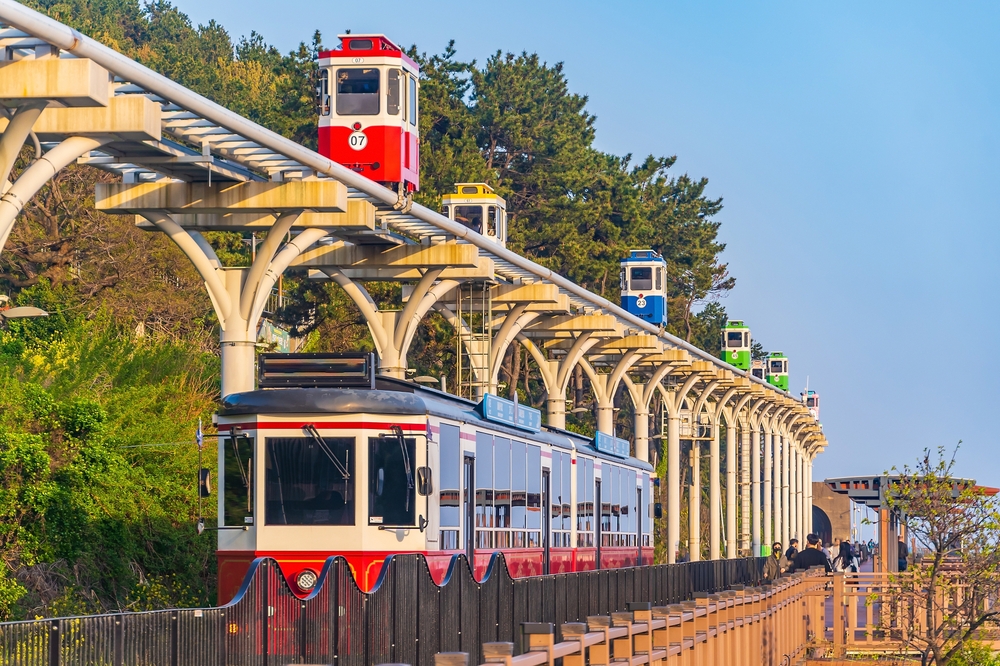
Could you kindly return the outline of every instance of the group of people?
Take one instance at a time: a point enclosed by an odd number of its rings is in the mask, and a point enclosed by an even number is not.
[[[833,550],[824,545],[818,535],[810,533],[806,538],[807,543],[804,549],[800,550],[798,539],[791,539],[787,550],[783,550],[783,545],[779,542],[773,543],[771,555],[766,561],[763,573],[764,580],[772,581],[782,576],[797,571],[804,571],[816,566],[823,566],[826,572],[841,571],[858,571],[861,563],[869,557],[874,548],[874,542],[853,546],[849,540],[836,540]]]

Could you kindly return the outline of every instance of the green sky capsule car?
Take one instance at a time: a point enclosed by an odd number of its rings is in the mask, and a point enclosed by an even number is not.
[[[722,346],[720,358],[724,361],[744,371],[749,370],[751,366],[751,337],[749,328],[745,326],[744,322],[736,320],[729,320],[722,332]]]
[[[788,375],[788,358],[780,351],[770,352],[767,362],[768,363],[767,372],[767,381],[774,386],[782,390],[787,391],[789,386]]]

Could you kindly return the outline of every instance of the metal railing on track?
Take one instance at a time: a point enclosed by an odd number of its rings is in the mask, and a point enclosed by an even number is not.
[[[482,582],[474,580],[464,556],[456,556],[442,585],[435,584],[422,555],[389,556],[376,587],[368,594],[359,589],[346,561],[338,556],[327,560],[316,589],[306,600],[294,596],[273,559],[255,560],[237,597],[223,608],[180,609],[0,623],[0,666],[197,666],[264,666],[302,663],[353,666],[393,662],[421,666],[433,664],[435,653],[460,651],[478,655],[482,642],[515,641],[523,622],[552,622],[556,626],[627,609],[629,601],[648,601],[661,605],[692,599],[696,592],[716,593],[737,584],[757,585],[764,559],[756,558],[635,567],[512,579],[502,555],[497,554]]]

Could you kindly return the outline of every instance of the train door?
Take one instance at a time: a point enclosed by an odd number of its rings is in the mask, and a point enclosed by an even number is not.
[[[474,471],[475,459],[470,456],[464,456],[463,473],[463,510],[465,525],[465,550],[469,563],[470,569],[474,571],[475,559],[475,507],[473,491],[475,478]]]
[[[596,570],[601,568],[601,557],[603,534],[602,494],[601,479],[595,479],[595,500],[594,504],[596,560],[595,566]]]
[[[543,574],[548,574],[550,570],[551,526],[552,522],[550,500],[550,470],[542,469],[542,496],[541,501],[543,552]]]

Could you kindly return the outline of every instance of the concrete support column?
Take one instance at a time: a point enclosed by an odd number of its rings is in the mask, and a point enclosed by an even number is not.
[[[736,417],[729,418],[732,423],[727,421],[726,440],[726,488],[727,492],[726,513],[726,557],[731,560],[738,556],[737,533],[737,440]],[[745,472],[745,465],[741,463],[740,468],[741,473]],[[743,517],[744,523],[747,517],[745,511]]]
[[[709,513],[710,519],[710,541],[709,558],[713,560],[721,559],[721,487],[720,440],[720,429],[717,422],[717,418],[713,418],[712,429],[713,438],[710,443],[709,499],[710,509]]]
[[[799,532],[803,537],[813,531],[807,527],[807,514],[812,512],[812,507],[807,505],[806,499],[808,495],[809,488],[806,484],[806,479],[805,468],[806,464],[804,452],[800,448],[798,457],[799,465],[796,474],[798,481],[796,484],[797,491],[796,496],[799,507],[798,513],[799,517]]]
[[[750,484],[751,492],[751,549],[753,557],[762,555],[761,544],[761,476],[760,453],[760,430],[752,426],[749,443],[751,460],[751,480]]]
[[[789,483],[789,520],[790,538],[795,537],[802,541],[803,536],[799,531],[798,517],[799,517],[797,497],[798,493],[797,478],[798,458],[795,444],[791,439],[786,437],[786,441],[788,442],[790,466]]]
[[[634,407],[635,456],[636,458],[644,462],[649,462],[649,421],[650,417],[648,405],[640,403]]]
[[[772,515],[774,526],[774,532],[773,541],[782,541],[783,547],[787,547],[787,538],[783,537],[782,526],[781,478],[781,440],[773,430],[768,433],[772,444],[773,454],[772,485],[773,503],[773,511]]]
[[[565,428],[565,395],[551,396],[546,400],[547,420],[547,424],[552,427],[563,429]]]
[[[597,431],[612,435],[614,431],[614,415],[613,396],[607,397],[599,397],[597,401]]]
[[[806,515],[807,531],[811,533],[814,529],[813,522],[813,492],[812,457],[806,459],[806,490],[807,494],[806,511]]]
[[[745,553],[750,551],[750,449],[745,433],[740,442],[740,464],[739,468],[740,478],[740,552]]]
[[[251,331],[247,321],[241,315],[240,309],[235,307],[230,310],[220,337],[221,385],[222,397],[235,393],[255,390],[255,354],[256,330]],[[232,303],[238,303],[247,274],[247,269],[222,269],[223,283]]]
[[[788,544],[791,537],[790,512],[789,501],[789,484],[790,462],[789,440],[779,433],[778,437],[780,441],[781,451],[781,517],[782,527],[781,532],[783,544]]]
[[[680,525],[680,458],[679,417],[677,413],[668,414],[667,452],[667,549],[668,563],[676,563],[676,552],[679,547]]]
[[[769,550],[774,541],[773,522],[773,494],[772,475],[774,466],[773,451],[773,442],[768,429],[762,431],[764,449],[763,456],[764,469],[763,474],[763,530],[764,546]]]
[[[700,501],[701,497],[700,474],[700,442],[692,439],[690,454],[691,482],[689,488],[689,538],[690,562],[700,561],[701,548],[700,537]]]

